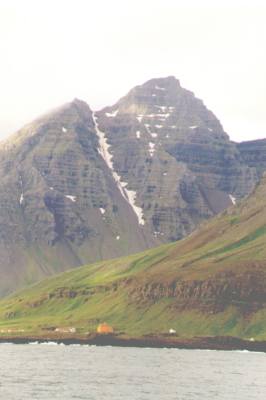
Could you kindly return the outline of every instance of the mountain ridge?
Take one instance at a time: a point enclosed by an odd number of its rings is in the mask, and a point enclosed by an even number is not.
[[[76,99],[26,125],[0,147],[0,177],[2,184],[0,191],[0,272],[1,276],[0,295],[5,294],[14,289],[33,282],[47,275],[93,261],[125,255],[179,239],[191,233],[202,221],[213,216],[251,192],[263,170],[258,164],[254,155],[251,162],[246,150],[241,150],[230,140],[217,119],[193,93],[184,89],[174,77],[154,79],[136,87],[114,105],[95,112],[83,101]],[[264,149],[259,157],[264,159]]]

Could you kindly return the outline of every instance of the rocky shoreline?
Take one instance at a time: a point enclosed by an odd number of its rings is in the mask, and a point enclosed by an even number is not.
[[[206,337],[196,337],[187,339],[183,338],[156,336],[149,335],[140,337],[130,337],[122,335],[98,335],[94,334],[89,336],[69,335],[60,336],[58,335],[52,335],[46,336],[38,335],[13,337],[11,336],[0,336],[0,343],[27,344],[36,342],[41,343],[53,342],[58,344],[71,345],[75,344],[86,345],[125,347],[154,348],[167,348],[188,349],[211,350],[222,350],[226,351],[243,350],[258,352],[266,352],[266,341],[254,341],[246,340],[235,337],[226,336]]]

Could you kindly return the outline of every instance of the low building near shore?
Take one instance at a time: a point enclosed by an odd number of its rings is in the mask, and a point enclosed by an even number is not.
[[[173,335],[176,334],[176,330],[175,330],[171,328],[170,330],[169,328],[169,334]]]
[[[114,333],[114,331],[113,327],[108,324],[104,322],[105,323],[103,323],[99,325],[98,325],[97,329],[97,333],[102,334],[109,334]]]
[[[62,333],[76,333],[76,328],[74,327],[57,327],[55,330],[55,332]]]

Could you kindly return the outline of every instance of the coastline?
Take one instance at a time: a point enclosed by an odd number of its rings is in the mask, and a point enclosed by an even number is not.
[[[196,337],[187,339],[183,338],[156,336],[131,337],[120,335],[112,335],[108,334],[104,335],[98,335],[94,334],[85,337],[77,335],[52,335],[6,336],[0,336],[0,343],[25,344],[36,343],[44,343],[53,342],[57,344],[71,345],[75,344],[82,345],[111,346],[116,347],[127,347],[150,348],[169,348],[203,350],[224,350],[222,351],[244,350],[256,352],[266,352],[266,341],[251,341],[229,336],[203,337]]]

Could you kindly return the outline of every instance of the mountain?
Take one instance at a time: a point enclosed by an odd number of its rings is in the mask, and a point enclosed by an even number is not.
[[[110,146],[109,151],[115,171],[136,191],[138,204],[141,208],[145,219],[145,223],[154,234],[166,242],[180,239],[188,234],[203,220],[220,212],[238,199],[251,192],[258,179],[256,167],[246,165],[236,144],[231,142],[217,119],[192,92],[182,88],[178,80],[171,76],[166,78],[154,79],[134,88],[114,105],[96,113],[100,130],[104,132]]]
[[[178,242],[164,245],[132,256],[97,263],[60,274],[12,296],[0,302],[0,314],[1,332],[6,335],[8,331],[15,335],[44,335],[57,327],[74,327],[79,334],[95,331],[98,324],[105,321],[113,326],[116,331],[124,332],[129,336],[140,336],[148,334],[163,334],[172,329],[181,337],[230,335],[252,340],[266,338],[266,245],[266,174],[260,183],[249,197],[204,224],[188,237]]]
[[[155,245],[156,241],[139,228],[139,224],[129,203],[121,194],[111,173],[98,150],[99,144],[92,112],[85,102],[75,100],[56,111],[37,120],[25,127],[3,145],[0,151],[0,248],[1,260],[0,264],[1,278],[0,290],[1,294],[12,288],[31,283],[46,275],[64,270],[71,267],[81,265],[89,261],[131,253]]]
[[[134,88],[114,105],[94,113],[85,102],[76,99],[27,125],[0,146],[0,295],[38,280],[45,276],[87,263],[129,254],[182,238],[190,233],[204,220],[213,216],[252,191],[262,173],[265,164],[256,161],[256,156],[249,149],[250,145],[237,145],[230,140],[217,119],[194,94],[181,87],[179,81],[172,77],[154,79]],[[266,151],[258,147],[261,160],[265,157]]]
[[[260,139],[258,140],[246,141],[241,143],[237,143],[237,147],[241,155],[242,160],[246,163],[245,164],[249,166],[249,167],[256,168],[259,177],[261,177],[263,173],[266,169],[266,139]]]

